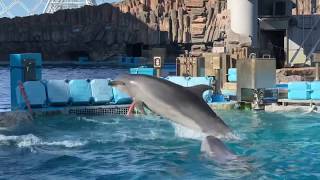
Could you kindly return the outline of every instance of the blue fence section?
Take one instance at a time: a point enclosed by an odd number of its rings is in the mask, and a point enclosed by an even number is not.
[[[132,102],[132,98],[125,93],[116,88],[114,88],[108,85],[110,80],[106,79],[94,79],[90,80],[82,79],[78,79],[76,80],[58,80],[28,81],[23,83],[24,88],[28,99],[29,99],[31,107],[37,108],[46,107],[66,106],[73,105],[79,106],[84,105],[94,105],[129,104]],[[17,97],[17,108],[23,109],[27,107],[26,106],[24,98],[22,97],[20,88],[17,86],[15,89],[15,94]]]
[[[90,103],[92,99],[91,87],[90,84],[89,80],[86,80],[81,79],[77,80],[71,80],[69,83],[70,92],[71,100],[73,104],[82,104],[86,105]]]
[[[112,87],[108,85],[109,80],[103,79],[94,79],[90,81],[92,93],[93,103],[96,104],[106,104],[111,102],[113,98],[113,91]]]
[[[130,68],[129,73],[132,74],[140,74],[144,75],[155,76],[156,74],[156,72],[154,68],[140,67],[136,68]]]
[[[314,100],[320,100],[320,81],[315,81],[310,83],[311,93],[311,99]]]
[[[288,99],[293,100],[307,100],[311,98],[311,92],[310,83],[306,82],[291,82],[289,83],[288,84]]]
[[[10,70],[11,102],[11,109],[14,110],[19,107],[17,103],[18,101],[16,94],[16,88],[18,85],[19,81],[23,82],[33,80],[41,80],[41,75],[42,77],[41,70],[42,62],[42,58],[40,53],[27,53],[23,54],[10,54]]]
[[[46,106],[47,101],[46,90],[44,84],[40,81],[28,81],[23,83],[24,88],[28,99],[30,103],[31,107],[42,107]],[[25,101],[23,98],[19,87],[17,87],[16,90],[17,102],[18,106],[22,108],[26,107]]]
[[[214,82],[214,78],[212,77],[191,77],[173,76],[169,76],[166,78],[165,79],[176,84],[186,87],[190,87],[200,85],[205,85],[212,86]],[[213,100],[217,100],[220,98],[215,98],[216,95],[214,94],[212,90],[208,90],[203,93],[203,99],[207,102],[213,102]]]
[[[47,90],[48,101],[49,105],[66,105],[69,103],[70,99],[70,92],[68,82],[65,80],[48,80],[46,84]]]
[[[132,102],[132,98],[130,96],[116,88],[113,88],[114,101],[112,101],[116,104],[130,104]]]
[[[237,69],[235,68],[231,68],[229,69],[228,70],[228,81],[231,82],[237,82]]]

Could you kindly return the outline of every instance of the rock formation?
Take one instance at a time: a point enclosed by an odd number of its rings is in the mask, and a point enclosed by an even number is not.
[[[194,51],[204,51],[212,47],[212,44],[217,41],[223,41],[229,22],[226,9],[226,0],[127,0],[114,4],[105,4],[98,6],[86,6],[80,9],[62,10],[52,14],[45,14],[26,17],[17,17],[12,19],[6,18],[0,19],[0,60],[8,59],[8,54],[12,53],[27,52],[41,52],[46,60],[77,60],[78,57],[87,56],[92,60],[104,60],[114,56],[126,54],[126,48],[128,44],[139,44],[151,46],[165,46],[170,44],[191,45]]]

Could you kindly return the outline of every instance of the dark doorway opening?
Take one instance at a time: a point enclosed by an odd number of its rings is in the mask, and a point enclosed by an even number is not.
[[[143,45],[142,43],[139,43],[135,44],[127,44],[126,47],[126,53],[128,57],[141,57],[142,55],[142,51]]]
[[[285,1],[278,1],[280,2],[275,2],[274,7],[275,8],[274,11],[274,15],[277,16],[285,16],[286,14],[286,8],[287,6]]]
[[[262,31],[261,34],[261,47],[262,51],[267,51],[271,56],[272,57],[276,59],[276,63],[277,69],[283,68],[285,66],[286,58],[284,47],[284,38],[286,34],[285,30],[281,30],[277,31]]]

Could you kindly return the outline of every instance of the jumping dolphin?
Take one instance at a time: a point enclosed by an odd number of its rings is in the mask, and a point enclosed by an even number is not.
[[[144,75],[122,75],[110,82],[109,85],[114,86],[125,92],[130,96],[139,104],[144,104],[152,111],[178,124],[182,125],[198,132],[202,132],[206,135],[211,135],[217,137],[228,137],[232,136],[231,130],[217,115],[208,105],[203,99],[202,96],[203,92],[212,87],[203,85],[187,88],[173,83],[164,79],[162,79]]]
[[[217,161],[221,163],[223,163],[227,162],[231,160],[236,160],[239,158],[227,148],[224,143],[215,137],[213,136],[206,136],[201,145],[201,152],[203,152],[207,154],[208,156],[213,158]]]

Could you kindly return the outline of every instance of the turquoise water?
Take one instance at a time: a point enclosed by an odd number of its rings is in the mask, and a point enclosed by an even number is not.
[[[200,153],[200,140],[183,137],[185,131],[177,128],[166,120],[155,117],[135,117],[129,118],[121,116],[80,117],[74,116],[57,116],[35,119],[32,123],[21,124],[14,128],[0,128],[0,179],[167,179],[283,179],[320,179],[320,116],[316,114],[304,115],[298,112],[294,113],[272,113],[241,111],[219,111],[218,114],[231,126],[238,138],[224,141],[231,150],[243,160],[230,164],[217,164]],[[108,78],[112,78],[127,71],[123,69],[113,69],[106,67],[93,68],[44,68],[43,73],[44,79]],[[8,68],[0,68],[0,111],[7,111],[10,107],[9,72]]]
[[[64,116],[56,116],[48,118],[38,118],[33,122],[26,125],[21,125],[13,129],[1,129],[0,134],[0,177],[10,179],[23,179],[27,178],[36,179],[139,179],[320,179],[320,142],[320,118],[316,115],[304,116],[298,113],[282,114],[218,111],[222,118],[232,127],[239,138],[235,140],[227,140],[226,143],[230,149],[243,158],[245,162],[230,165],[224,164],[217,164],[200,153],[200,141],[178,136],[174,126],[166,120],[155,117],[137,117],[127,118],[120,116],[88,117]]]

